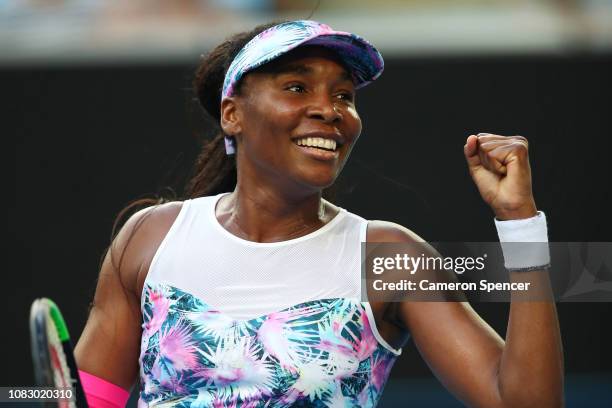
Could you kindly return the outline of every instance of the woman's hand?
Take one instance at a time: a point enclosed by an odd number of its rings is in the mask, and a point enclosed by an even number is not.
[[[526,138],[521,136],[502,136],[485,133],[481,133],[477,135],[470,135],[467,139],[464,148],[464,152],[468,165],[469,172],[485,202],[490,206],[499,220],[504,220],[526,218],[536,215],[537,211],[532,191],[531,174],[528,153],[528,142]]]

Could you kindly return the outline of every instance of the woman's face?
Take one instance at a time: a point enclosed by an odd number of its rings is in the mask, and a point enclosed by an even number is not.
[[[238,167],[240,172],[246,170],[250,181],[261,183],[263,180],[287,187],[293,185],[308,187],[312,190],[320,190],[332,184],[344,165],[354,144],[361,132],[361,121],[355,107],[355,89],[349,73],[338,60],[336,54],[322,47],[305,46],[287,54],[275,61],[245,76],[242,85],[240,95],[235,97],[235,118],[240,130],[236,136],[238,140]]]

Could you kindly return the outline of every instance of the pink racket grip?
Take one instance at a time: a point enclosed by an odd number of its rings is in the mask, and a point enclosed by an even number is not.
[[[84,392],[86,397],[89,408],[124,408],[129,398],[130,393],[122,388],[98,377],[81,370],[79,370],[79,374]]]

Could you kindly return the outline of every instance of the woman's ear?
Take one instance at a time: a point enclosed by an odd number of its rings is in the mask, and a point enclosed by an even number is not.
[[[229,136],[235,136],[241,133],[242,129],[241,117],[238,106],[234,97],[227,97],[222,100],[221,105],[221,127],[224,133]]]

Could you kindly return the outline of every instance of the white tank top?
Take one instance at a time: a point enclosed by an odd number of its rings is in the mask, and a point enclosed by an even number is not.
[[[391,369],[401,350],[394,349],[379,335],[369,302],[361,302],[361,243],[366,240],[367,220],[343,209],[323,227],[299,238],[273,243],[260,243],[244,240],[232,234],[220,225],[215,215],[216,204],[224,194],[187,200],[153,258],[144,286],[141,302],[143,320],[140,359],[140,392],[139,407],[164,406],[257,406],[282,407],[304,404],[308,406],[376,406]]]
[[[242,239],[234,235],[221,226],[215,215],[215,207],[220,198],[227,193],[206,197],[185,201],[177,218],[164,239],[152,261],[146,281],[162,282],[187,290],[218,310],[237,320],[245,320],[273,312],[296,304],[318,299],[335,298],[361,298],[360,243],[364,242],[367,224],[366,220],[341,208],[338,214],[320,229],[295,239],[271,243],[259,243]]]

